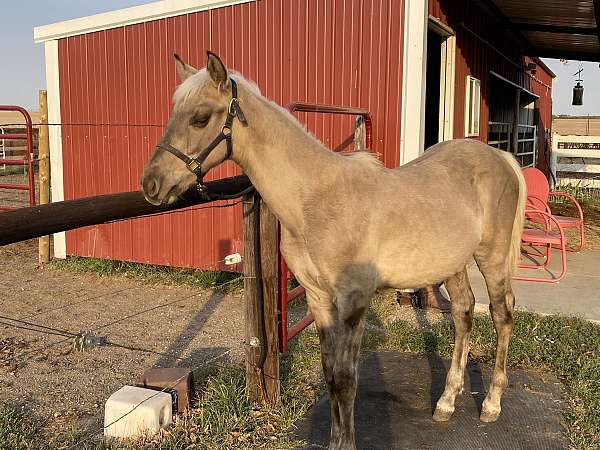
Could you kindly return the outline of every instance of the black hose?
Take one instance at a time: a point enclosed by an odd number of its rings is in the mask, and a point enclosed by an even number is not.
[[[264,312],[264,296],[262,278],[261,249],[260,232],[260,208],[261,196],[256,190],[254,193],[254,204],[253,206],[255,218],[254,225],[254,235],[255,271],[257,295],[258,332],[260,337],[260,343],[261,347],[259,360],[256,367],[263,370],[267,355],[267,339]]]
[[[552,170],[551,165],[551,157],[550,150],[548,145],[548,141],[549,140],[545,139],[545,146],[546,146],[545,150],[545,154],[548,171],[553,181],[553,186],[557,186],[557,180]]]

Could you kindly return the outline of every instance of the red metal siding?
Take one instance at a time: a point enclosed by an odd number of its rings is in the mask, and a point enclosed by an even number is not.
[[[193,65],[204,66],[206,48],[216,51],[229,67],[256,81],[264,95],[283,105],[296,101],[351,105],[369,109],[373,115],[374,149],[381,153],[386,166],[395,167],[399,162],[402,56],[403,0],[264,0],[165,19],[59,40],[59,53],[62,119],[64,123],[89,124],[113,124],[109,126],[64,125],[62,129],[65,199],[137,189],[143,166],[163,130],[160,125],[166,123],[171,105],[170,99],[177,82],[172,55],[175,51]],[[171,214],[85,228],[67,233],[67,254],[199,268],[224,268],[219,261],[227,254],[241,250],[241,209],[237,206],[232,209],[189,210]],[[334,148],[352,132],[353,119],[310,114],[299,114],[300,120],[327,145]],[[212,171],[213,179],[229,176],[239,172],[232,162]]]
[[[545,70],[543,66],[538,64],[535,58],[525,57],[525,64],[532,63],[537,65],[536,74],[530,78],[530,88],[533,93],[540,97],[537,103],[538,111],[537,124],[538,130],[538,162],[537,167],[541,170],[548,176],[550,176],[550,162],[552,127],[552,109],[553,105],[552,98],[552,90],[553,76]]]

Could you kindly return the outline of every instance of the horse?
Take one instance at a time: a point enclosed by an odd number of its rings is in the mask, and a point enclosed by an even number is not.
[[[451,313],[455,328],[453,355],[444,390],[433,413],[434,421],[448,421],[454,412],[456,395],[462,392],[475,302],[466,268],[473,258],[484,277],[490,301],[490,311],[497,335],[497,353],[490,386],[482,406],[480,420],[493,423],[501,412],[501,397],[508,384],[506,365],[508,347],[513,326],[514,296],[510,282],[520,256],[520,241],[524,220],[526,187],[519,165],[512,155],[474,140],[454,140],[436,144],[414,161],[395,169],[384,168],[371,153],[359,152],[343,155],[330,151],[286,110],[261,95],[259,88],[240,74],[228,70],[216,53],[207,52],[207,66],[199,71],[175,55],[177,71],[181,81],[173,96],[174,105],[164,134],[144,168],[141,183],[145,197],[151,204],[170,204],[192,186],[202,186],[203,174],[230,158],[243,170],[281,225],[280,248],[285,261],[305,290],[308,306],[313,315],[320,342],[323,372],[330,396],[331,408],[330,450],[355,450],[354,410],[357,382],[357,367],[365,314],[372,296],[379,288],[417,288],[444,282],[451,299]]]

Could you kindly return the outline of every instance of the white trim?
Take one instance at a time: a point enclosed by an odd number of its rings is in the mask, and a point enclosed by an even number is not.
[[[48,119],[49,123],[61,123],[60,94],[59,63],[58,40],[45,41],[46,84],[48,100]],[[50,157],[50,165],[51,175],[50,179],[51,197],[52,202],[64,201],[63,167],[61,127],[49,127]],[[66,239],[65,232],[54,233],[53,241],[55,258],[66,258]]]
[[[466,137],[478,137],[480,134],[481,106],[481,81],[477,78],[467,74],[466,79],[465,111],[465,128],[464,132]],[[472,100],[471,95],[471,86],[473,86],[473,92],[475,96]]]
[[[34,41],[38,43],[52,40],[114,28],[195,12],[249,2],[254,0],[163,0],[155,2],[80,18],[47,25],[39,26],[34,28]]]
[[[452,140],[454,135],[454,113],[455,91],[455,61],[456,39],[454,32],[448,27],[433,17],[429,17],[429,29],[439,35],[443,38],[441,45],[440,84],[440,94],[439,125],[438,138],[439,142]]]
[[[424,151],[425,115],[426,56],[427,42],[428,18],[428,0],[404,0],[405,13],[404,20],[403,84],[402,89],[402,97],[400,157],[400,165],[405,164],[421,155]]]

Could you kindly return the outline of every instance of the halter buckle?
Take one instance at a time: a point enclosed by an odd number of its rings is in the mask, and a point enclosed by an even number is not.
[[[238,99],[235,97],[230,100],[228,108],[228,114],[232,116],[236,116],[237,108],[233,106],[235,105],[234,104],[238,105]]]
[[[187,168],[194,173],[196,173],[198,169],[199,170],[201,166],[199,162],[198,164],[198,161],[194,159],[193,159],[187,163],[186,164]]]

